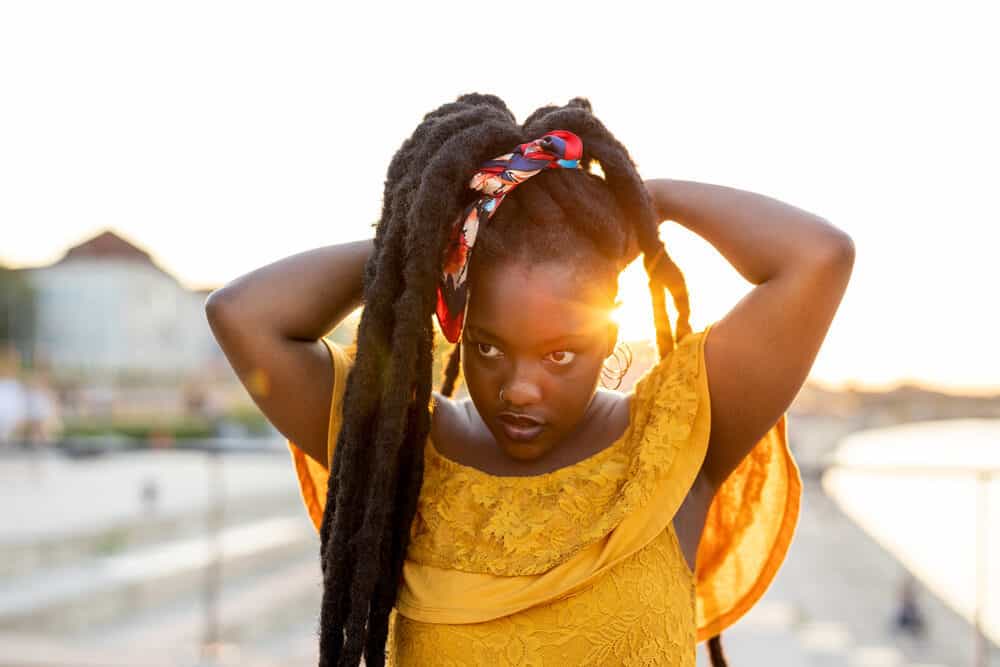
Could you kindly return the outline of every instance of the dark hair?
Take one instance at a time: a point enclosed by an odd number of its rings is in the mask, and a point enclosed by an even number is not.
[[[537,252],[536,240],[547,238],[562,258],[581,252],[600,254],[618,271],[629,239],[635,238],[649,274],[659,357],[669,355],[675,344],[665,305],[665,288],[670,291],[678,313],[678,340],[691,331],[685,280],[659,240],[659,220],[648,193],[628,152],[592,113],[589,100],[577,96],[565,106],[545,106],[535,111],[520,126],[501,98],[473,92],[428,113],[391,160],[385,183],[382,213],[376,227],[373,252],[365,267],[362,315],[358,326],[356,358],[346,380],[342,425],[336,443],[320,535],[324,589],[320,615],[320,666],[357,666],[363,656],[368,667],[384,666],[389,617],[396,598],[423,475],[423,447],[430,429],[435,295],[441,260],[454,221],[477,193],[469,189],[468,180],[483,162],[554,129],[568,129],[581,137],[584,150],[580,170],[555,169],[533,176],[510,193],[491,220],[481,225],[472,257]],[[455,346],[446,366],[441,393],[450,397],[458,375],[460,345]],[[506,223],[527,218],[546,224],[519,225]],[[605,178],[590,173],[596,160]]]
[[[555,260],[583,269],[574,272],[578,283],[595,286],[611,300],[616,296],[618,275],[625,266],[625,256],[633,231],[621,223],[624,217],[603,179],[582,169],[547,169],[521,183],[506,196],[494,215],[478,230],[470,264],[474,267],[484,263],[525,262],[532,264]]]

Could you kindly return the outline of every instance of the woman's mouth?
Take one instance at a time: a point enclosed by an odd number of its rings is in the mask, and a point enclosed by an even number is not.
[[[498,416],[498,420],[502,428],[509,439],[515,441],[524,442],[532,440],[538,436],[545,427],[545,423],[533,418],[522,416],[518,416],[511,413],[502,413]]]

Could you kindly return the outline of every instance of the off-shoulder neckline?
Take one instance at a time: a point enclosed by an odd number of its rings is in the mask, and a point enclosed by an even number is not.
[[[624,432],[614,441],[602,449],[576,462],[542,473],[527,475],[497,475],[473,466],[458,462],[439,451],[430,434],[427,438],[426,449],[430,454],[450,468],[460,470],[467,474],[496,482],[512,484],[520,482],[524,483],[549,481],[560,478],[580,469],[588,467],[600,462],[622,447],[630,439],[634,427],[635,407],[635,385],[629,391],[624,393],[628,410],[628,421]]]
[[[638,378],[629,391],[624,393],[628,408],[628,421],[625,431],[617,439],[601,450],[581,460],[544,473],[529,475],[497,475],[473,466],[458,462],[442,453],[437,447],[429,432],[425,445],[425,457],[427,452],[446,467],[463,472],[471,476],[497,483],[515,484],[520,483],[543,483],[562,478],[582,469],[592,466],[608,458],[627,443],[633,435],[636,405],[635,391],[646,374]],[[710,324],[698,332],[690,332],[680,341],[676,342],[671,356],[693,335],[704,335],[712,325]],[[660,358],[646,373],[664,360]]]

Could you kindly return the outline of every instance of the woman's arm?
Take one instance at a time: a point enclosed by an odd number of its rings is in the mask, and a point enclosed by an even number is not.
[[[816,215],[762,195],[723,186],[656,178],[645,182],[662,219],[672,219],[709,241],[755,287],[713,326],[704,346],[712,406],[711,435],[702,475],[717,489],[784,413],[804,383],[843,296],[852,271],[855,253],[853,241],[848,235]]]
[[[328,419],[333,385],[333,370],[328,350],[320,339],[361,304],[364,266],[373,248],[373,240],[360,241],[322,247],[287,257],[239,277],[210,294],[205,304],[207,318],[214,335],[234,370],[256,404],[278,430],[318,462],[326,464]]]

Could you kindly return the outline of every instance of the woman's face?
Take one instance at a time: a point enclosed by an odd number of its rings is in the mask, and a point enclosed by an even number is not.
[[[472,265],[469,280],[470,294],[462,340],[463,373],[472,402],[500,448],[511,458],[523,461],[536,461],[571,437],[580,426],[594,395],[603,362],[613,351],[618,329],[610,318],[611,300],[594,289],[583,292],[571,266],[556,261],[537,264],[509,263]]]

